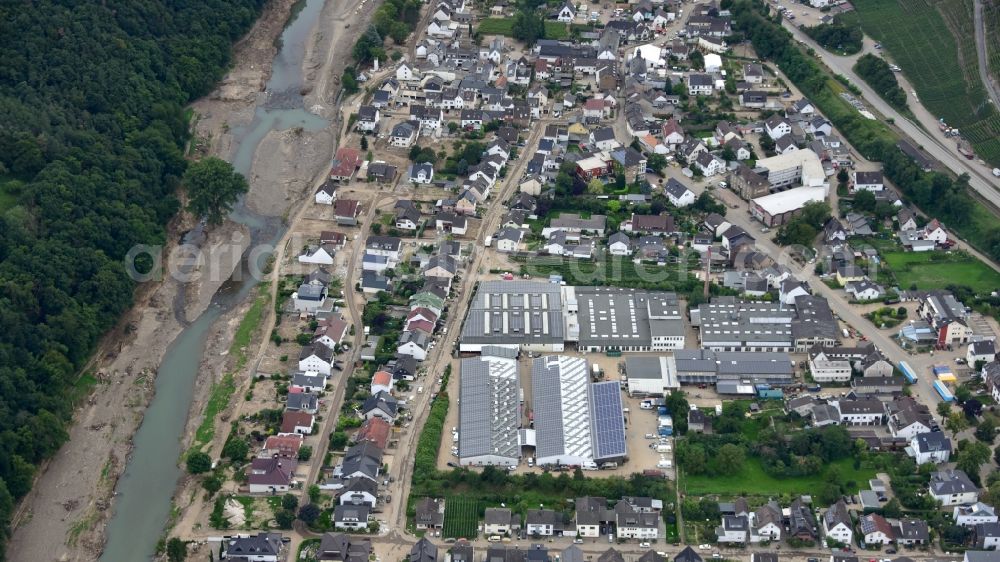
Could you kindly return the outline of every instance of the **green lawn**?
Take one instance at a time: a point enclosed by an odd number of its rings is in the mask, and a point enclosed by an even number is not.
[[[769,475],[764,471],[758,459],[748,457],[741,472],[731,476],[700,476],[684,475],[680,481],[681,492],[690,495],[721,495],[728,496],[743,495],[808,494],[817,492],[825,480],[825,473],[807,477],[783,478],[776,478]],[[872,468],[854,469],[853,460],[849,458],[830,464],[838,467],[844,481],[864,482],[874,477],[876,470]]]
[[[941,289],[951,284],[968,286],[978,293],[988,293],[1000,287],[1000,274],[989,266],[967,254],[955,252],[949,255],[938,252],[889,252],[882,256],[887,265],[891,268],[901,289],[907,289],[914,284],[921,290]]]

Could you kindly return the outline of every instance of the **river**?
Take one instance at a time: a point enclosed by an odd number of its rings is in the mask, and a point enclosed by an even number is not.
[[[154,396],[133,439],[134,448],[125,470],[117,485],[114,511],[107,530],[107,542],[100,560],[104,562],[135,562],[151,559],[170,515],[171,499],[182,472],[178,462],[182,454],[181,444],[200,362],[211,327],[220,317],[245,300],[255,284],[245,259],[240,269],[214,296],[210,307],[182,331],[169,348],[157,372]],[[299,127],[308,130],[318,130],[330,125],[327,121],[304,110],[301,92],[303,85],[302,69],[306,42],[326,0],[300,0],[286,25],[265,91],[261,95],[253,120],[248,125],[232,129],[235,147],[232,163],[237,171],[248,177],[257,147],[268,132]],[[250,227],[252,244],[272,244],[279,240],[286,228],[279,218],[258,216],[239,203],[229,217]]]

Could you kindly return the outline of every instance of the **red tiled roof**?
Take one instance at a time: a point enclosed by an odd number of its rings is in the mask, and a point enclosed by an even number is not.
[[[339,199],[334,204],[334,213],[336,217],[356,217],[358,214],[359,202],[355,200],[345,199]]]
[[[304,412],[286,411],[283,416],[281,427],[281,433],[294,433],[296,427],[311,427],[313,423],[313,415]]]
[[[357,442],[368,441],[372,443],[380,449],[385,449],[391,432],[392,427],[390,423],[380,418],[373,418],[364,422],[360,429],[356,435]]]
[[[351,177],[362,162],[361,152],[359,150],[347,147],[343,147],[338,150],[333,161],[330,174],[331,178],[346,177]]]
[[[304,439],[302,435],[283,435],[279,436],[271,436],[267,438],[263,450],[269,454],[277,454],[279,457],[286,458],[296,459],[300,448]]]
[[[346,235],[343,233],[332,231],[322,231],[320,235],[320,243],[332,243],[338,245],[343,244],[346,240]]]
[[[392,376],[390,372],[384,371],[377,371],[373,376],[372,385],[379,385],[386,386],[390,385],[392,381]]]
[[[434,329],[434,324],[426,320],[418,319],[420,320],[412,320],[407,323],[406,329],[411,331],[416,330],[422,331],[427,334],[432,334]]]

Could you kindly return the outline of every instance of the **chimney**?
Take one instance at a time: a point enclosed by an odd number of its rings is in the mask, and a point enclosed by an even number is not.
[[[709,246],[707,254],[706,267],[706,272],[704,281],[703,294],[704,299],[707,301],[709,297],[709,288],[711,268],[712,251],[712,247]]]

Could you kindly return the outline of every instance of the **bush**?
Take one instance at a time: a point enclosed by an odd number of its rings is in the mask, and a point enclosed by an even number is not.
[[[282,508],[286,510],[295,510],[298,506],[298,500],[296,496],[292,494],[286,494],[282,497],[281,502]]]
[[[211,469],[212,461],[208,454],[200,451],[194,451],[187,456],[186,463],[187,471],[192,474],[199,474],[207,472]]]

